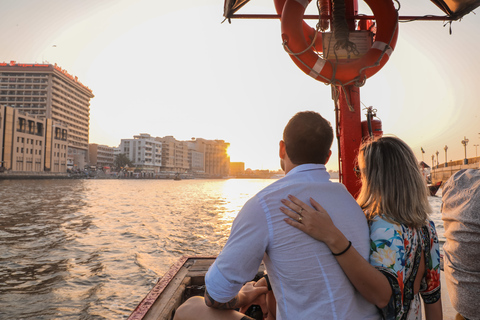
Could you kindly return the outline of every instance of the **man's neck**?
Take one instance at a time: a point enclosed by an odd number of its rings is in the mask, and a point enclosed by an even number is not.
[[[285,174],[289,174],[287,173],[293,169],[299,165],[294,164],[288,159],[289,160],[285,161]]]

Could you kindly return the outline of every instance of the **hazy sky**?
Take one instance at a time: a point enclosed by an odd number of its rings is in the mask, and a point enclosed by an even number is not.
[[[91,101],[90,142],[117,146],[122,138],[131,138],[138,133],[148,133],[154,136],[172,135],[179,140],[187,140],[193,137],[224,140],[230,143],[231,161],[244,161],[247,167],[258,169],[279,169],[278,146],[285,123],[298,111],[317,110],[334,124],[334,108],[330,87],[307,76],[295,66],[281,45],[280,22],[276,20],[236,20],[222,24],[223,0],[9,0],[1,0],[0,5],[0,61],[26,63],[46,61],[57,64],[92,89],[95,96]],[[466,156],[475,156],[475,144],[480,144],[479,97],[480,17],[470,13],[461,21],[452,23],[452,36],[443,22],[418,22],[402,23],[396,49],[387,65],[360,89],[363,105],[376,108],[386,134],[393,134],[405,140],[422,160],[421,147],[425,150],[424,159],[428,164],[432,163],[431,157],[438,149],[440,164],[445,161],[444,145],[448,145],[448,159],[462,159],[465,151],[461,142],[464,136],[470,139]],[[400,15],[444,14],[427,0],[401,1]],[[239,13],[275,13],[273,0],[252,0]],[[336,140],[333,148],[334,154],[327,168],[338,170]],[[368,7],[360,0],[360,13],[370,14]],[[313,3],[309,11],[315,13]]]

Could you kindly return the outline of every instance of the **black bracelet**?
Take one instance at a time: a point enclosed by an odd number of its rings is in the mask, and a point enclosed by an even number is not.
[[[263,279],[264,277],[267,283],[267,287],[270,292],[272,289],[269,279],[268,274],[265,274],[263,277]]]
[[[339,253],[333,253],[332,251],[332,255],[335,256],[339,256],[343,254],[348,251],[352,244],[350,240],[349,243],[346,249]]]

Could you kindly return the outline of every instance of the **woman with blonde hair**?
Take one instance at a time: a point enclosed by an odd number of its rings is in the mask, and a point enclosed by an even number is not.
[[[424,302],[426,319],[442,319],[442,312],[440,292],[440,258],[438,241],[434,223],[427,217],[431,210],[428,200],[428,191],[413,152],[403,141],[395,137],[382,137],[375,140],[367,141],[360,147],[357,170],[361,177],[362,186],[357,201],[364,211],[369,221],[371,249],[369,262],[361,257],[348,239],[333,223],[328,213],[329,207],[323,207],[311,197],[310,202],[313,208],[291,195],[288,200],[281,200],[285,206],[280,209],[292,219],[286,218],[287,223],[305,232],[314,238],[326,244],[356,289],[369,301],[379,308],[384,319],[421,319],[420,294]]]

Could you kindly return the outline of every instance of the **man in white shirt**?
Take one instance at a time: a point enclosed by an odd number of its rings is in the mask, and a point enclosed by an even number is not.
[[[331,154],[333,131],[329,122],[315,112],[299,112],[291,119],[285,128],[283,138],[280,144],[280,158],[286,176],[262,190],[245,204],[233,223],[229,239],[205,277],[206,286],[205,299],[198,297],[189,300],[177,310],[175,320],[196,319],[252,319],[232,309],[245,308],[254,302],[262,304],[267,289],[263,286],[255,287],[253,282],[244,284],[254,278],[263,258],[276,301],[276,319],[329,319],[380,319],[375,307],[364,299],[354,288],[337,263],[334,256],[325,244],[314,239],[297,229],[290,226],[284,221],[287,217],[280,210],[282,200],[290,194],[307,203],[313,197],[328,211],[334,223],[349,239],[360,254],[367,260],[369,255],[369,231],[364,213],[342,184],[331,182],[325,166]]]

